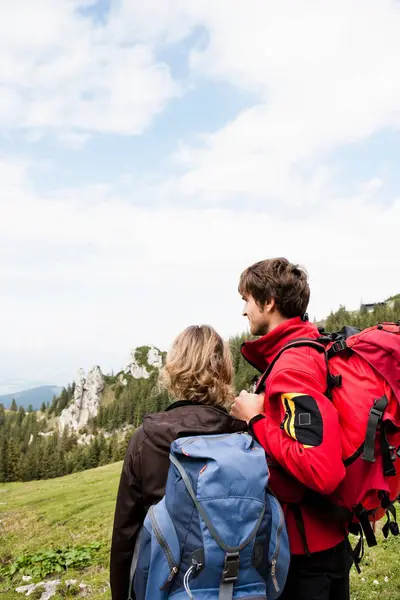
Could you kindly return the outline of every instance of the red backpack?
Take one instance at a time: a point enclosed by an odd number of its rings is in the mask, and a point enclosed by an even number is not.
[[[380,324],[362,331],[346,326],[340,333],[322,335],[316,340],[300,338],[289,343],[279,352],[257,384],[257,391],[261,390],[274,365],[284,351],[292,347],[309,346],[325,354],[327,367],[327,394],[338,411],[342,435],[343,460],[346,468],[346,476],[331,498],[333,505],[345,509],[334,513],[344,515],[350,531],[360,533],[360,540],[355,551],[356,564],[361,559],[363,547],[363,532],[369,546],[376,545],[374,523],[386,515],[387,521],[382,530],[385,537],[399,534],[394,503],[400,496],[400,322]],[[306,497],[317,507],[318,501],[311,495]]]

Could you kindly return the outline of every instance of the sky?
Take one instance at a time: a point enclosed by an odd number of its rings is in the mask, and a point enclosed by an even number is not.
[[[240,272],[255,261],[280,255],[308,269],[312,291],[310,317],[323,318],[342,304],[353,310],[362,302],[376,302],[400,291],[399,225],[400,211],[400,1],[396,0],[278,0],[99,0],[0,0],[0,394],[43,384],[65,384],[73,380],[78,369],[100,365],[105,373],[125,367],[132,348],[149,343],[167,350],[175,336],[189,324],[210,323],[226,338],[247,328],[237,287]]]

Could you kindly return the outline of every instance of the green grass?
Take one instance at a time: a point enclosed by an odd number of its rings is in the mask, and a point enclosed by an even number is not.
[[[379,598],[381,600],[400,600],[400,541],[399,537],[390,536],[386,541],[380,533],[378,536],[378,546],[374,548],[366,550],[366,555],[361,565],[362,572],[359,576],[353,568],[352,571],[352,592],[351,596],[352,600],[371,600]],[[378,585],[374,584],[374,581],[378,581]]]
[[[83,546],[92,542],[100,542],[101,548],[93,554],[92,566],[80,571],[72,570],[56,575],[50,578],[74,579],[91,586],[90,600],[110,599],[108,566],[110,538],[117,489],[121,467],[121,462],[96,469],[53,480],[35,482],[0,485],[0,564],[6,564],[20,556],[26,556],[52,549]],[[352,600],[400,600],[400,539],[391,537],[388,541],[380,541],[378,547],[367,551],[360,577],[353,569],[352,578]],[[24,596],[15,592],[16,586],[23,585],[20,575],[10,582],[0,580],[0,600],[22,600]],[[60,591],[54,598],[58,600],[64,597]],[[380,585],[373,584],[376,579]]]
[[[93,565],[82,571],[69,570],[63,574],[57,574],[51,578],[61,577],[62,581],[69,579],[76,579],[90,586],[92,590],[90,596],[91,600],[110,598],[108,567],[110,538],[118,483],[122,462],[52,480],[0,485],[0,564],[5,563],[19,556],[34,554],[42,550],[81,546],[95,541],[101,543],[101,548],[93,554]],[[20,575],[12,583],[0,582],[0,600],[21,599],[25,596],[14,591],[18,585],[23,585]],[[60,594],[53,598],[61,598]]]

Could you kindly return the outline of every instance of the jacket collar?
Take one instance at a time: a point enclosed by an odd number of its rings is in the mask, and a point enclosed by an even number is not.
[[[300,337],[312,339],[317,339],[320,335],[318,329],[314,324],[307,321],[303,321],[300,316],[284,321],[270,332],[263,336],[253,341],[249,341],[242,343],[241,352],[245,360],[261,372],[265,371],[278,352],[288,343]]]
[[[218,407],[201,402],[197,401],[184,400],[182,401],[177,401],[169,405],[165,410],[165,411],[169,411],[174,409],[177,408],[188,406],[206,406],[222,412],[228,415],[228,411],[224,408],[222,406]]]

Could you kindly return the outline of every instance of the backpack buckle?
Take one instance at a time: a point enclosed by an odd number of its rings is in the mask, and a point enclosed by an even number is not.
[[[225,583],[233,583],[237,581],[239,571],[240,561],[240,557],[239,552],[230,553],[228,551],[225,555],[224,566],[222,577],[222,581]]]
[[[334,352],[332,353],[337,353],[343,351],[347,349],[347,345],[345,340],[341,339],[339,339],[333,343],[331,349]]]

